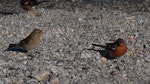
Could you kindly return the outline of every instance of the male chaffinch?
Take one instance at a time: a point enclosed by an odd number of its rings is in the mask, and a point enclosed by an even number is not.
[[[26,52],[31,49],[33,49],[39,46],[40,42],[40,38],[42,34],[42,30],[36,29],[34,29],[32,33],[24,39],[19,42],[18,44],[10,44],[8,48],[6,49],[8,50],[15,51]]]
[[[106,50],[99,50],[102,55],[103,56],[110,59],[114,59],[123,55],[126,53],[128,48],[127,47],[125,40],[121,39],[123,38],[118,38],[115,42],[111,43],[106,43],[105,47],[104,45],[92,44],[94,46],[98,46],[103,48]]]
[[[45,2],[50,2],[48,1],[39,1],[39,2],[36,0],[21,0],[20,3],[21,7],[26,10],[31,10],[33,7]]]

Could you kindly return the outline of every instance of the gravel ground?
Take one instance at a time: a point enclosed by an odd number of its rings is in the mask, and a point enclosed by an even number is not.
[[[91,1],[87,0],[83,1],[69,0],[61,0],[53,1],[49,3],[44,3],[31,11],[26,11],[21,8],[17,0],[0,0],[0,11],[14,11],[20,13],[15,15],[6,15],[0,14],[0,52],[0,84],[150,84],[150,19],[150,12],[149,1],[137,2],[116,2],[112,4],[107,2],[102,3],[95,0]],[[128,50],[125,55],[119,58],[113,60],[109,60],[101,56],[99,52],[94,51],[84,50],[84,48],[91,48],[92,43],[104,44],[106,42],[112,42],[119,38],[123,38],[127,41]],[[31,50],[27,53],[16,52],[12,51],[4,51],[10,43],[17,43],[31,33],[34,28],[37,28],[43,30],[43,34],[41,40],[41,44],[37,49]]]

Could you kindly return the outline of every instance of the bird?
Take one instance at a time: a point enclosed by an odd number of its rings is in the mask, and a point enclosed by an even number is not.
[[[10,51],[16,51],[25,52],[25,53],[29,50],[33,49],[39,46],[40,42],[40,38],[42,34],[42,30],[38,29],[34,29],[30,35],[29,35],[24,39],[18,42],[20,43],[16,44],[10,44],[8,48],[7,47],[6,51],[12,50]]]
[[[48,1],[43,1],[31,0],[21,0],[20,3],[21,7],[25,10],[31,10],[33,7],[45,2],[50,2]]]
[[[105,43],[106,45],[93,44],[91,45],[96,46],[104,48],[106,50],[99,50],[102,55],[107,58],[114,59],[119,57],[125,54],[126,53],[128,48],[127,47],[125,40],[121,38],[118,38],[115,42],[111,43]]]

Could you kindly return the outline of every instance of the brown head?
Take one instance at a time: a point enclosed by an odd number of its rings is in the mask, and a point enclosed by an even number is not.
[[[38,29],[34,29],[30,35],[28,35],[32,37],[30,38],[35,38],[35,39],[39,38],[39,40],[42,34],[42,30]]]

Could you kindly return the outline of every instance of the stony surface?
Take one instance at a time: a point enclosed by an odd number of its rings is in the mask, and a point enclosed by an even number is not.
[[[0,84],[149,84],[150,82],[150,17],[150,12],[149,7],[148,0],[143,2],[133,2],[129,3],[117,2],[117,5],[112,4],[108,3],[103,3],[87,2],[88,0],[83,1],[69,0],[59,0],[44,4],[39,6],[31,11],[25,11],[20,8],[18,0],[1,0],[0,7],[2,12],[6,9],[6,11],[11,11],[19,12],[19,14],[13,15],[6,15],[0,14],[0,46]],[[84,48],[91,48],[92,43],[104,44],[106,42],[111,42],[115,40],[120,37],[126,40],[128,47],[127,53],[123,56],[114,60],[109,60],[101,56],[99,52],[84,50]],[[10,43],[17,43],[28,35],[35,28],[43,29],[43,33],[40,46],[37,49],[29,51],[28,53],[24,53],[11,51],[4,51]],[[29,76],[39,72],[43,72],[48,70],[49,76],[46,80],[38,81],[38,80]],[[102,6],[98,5],[102,4]]]

